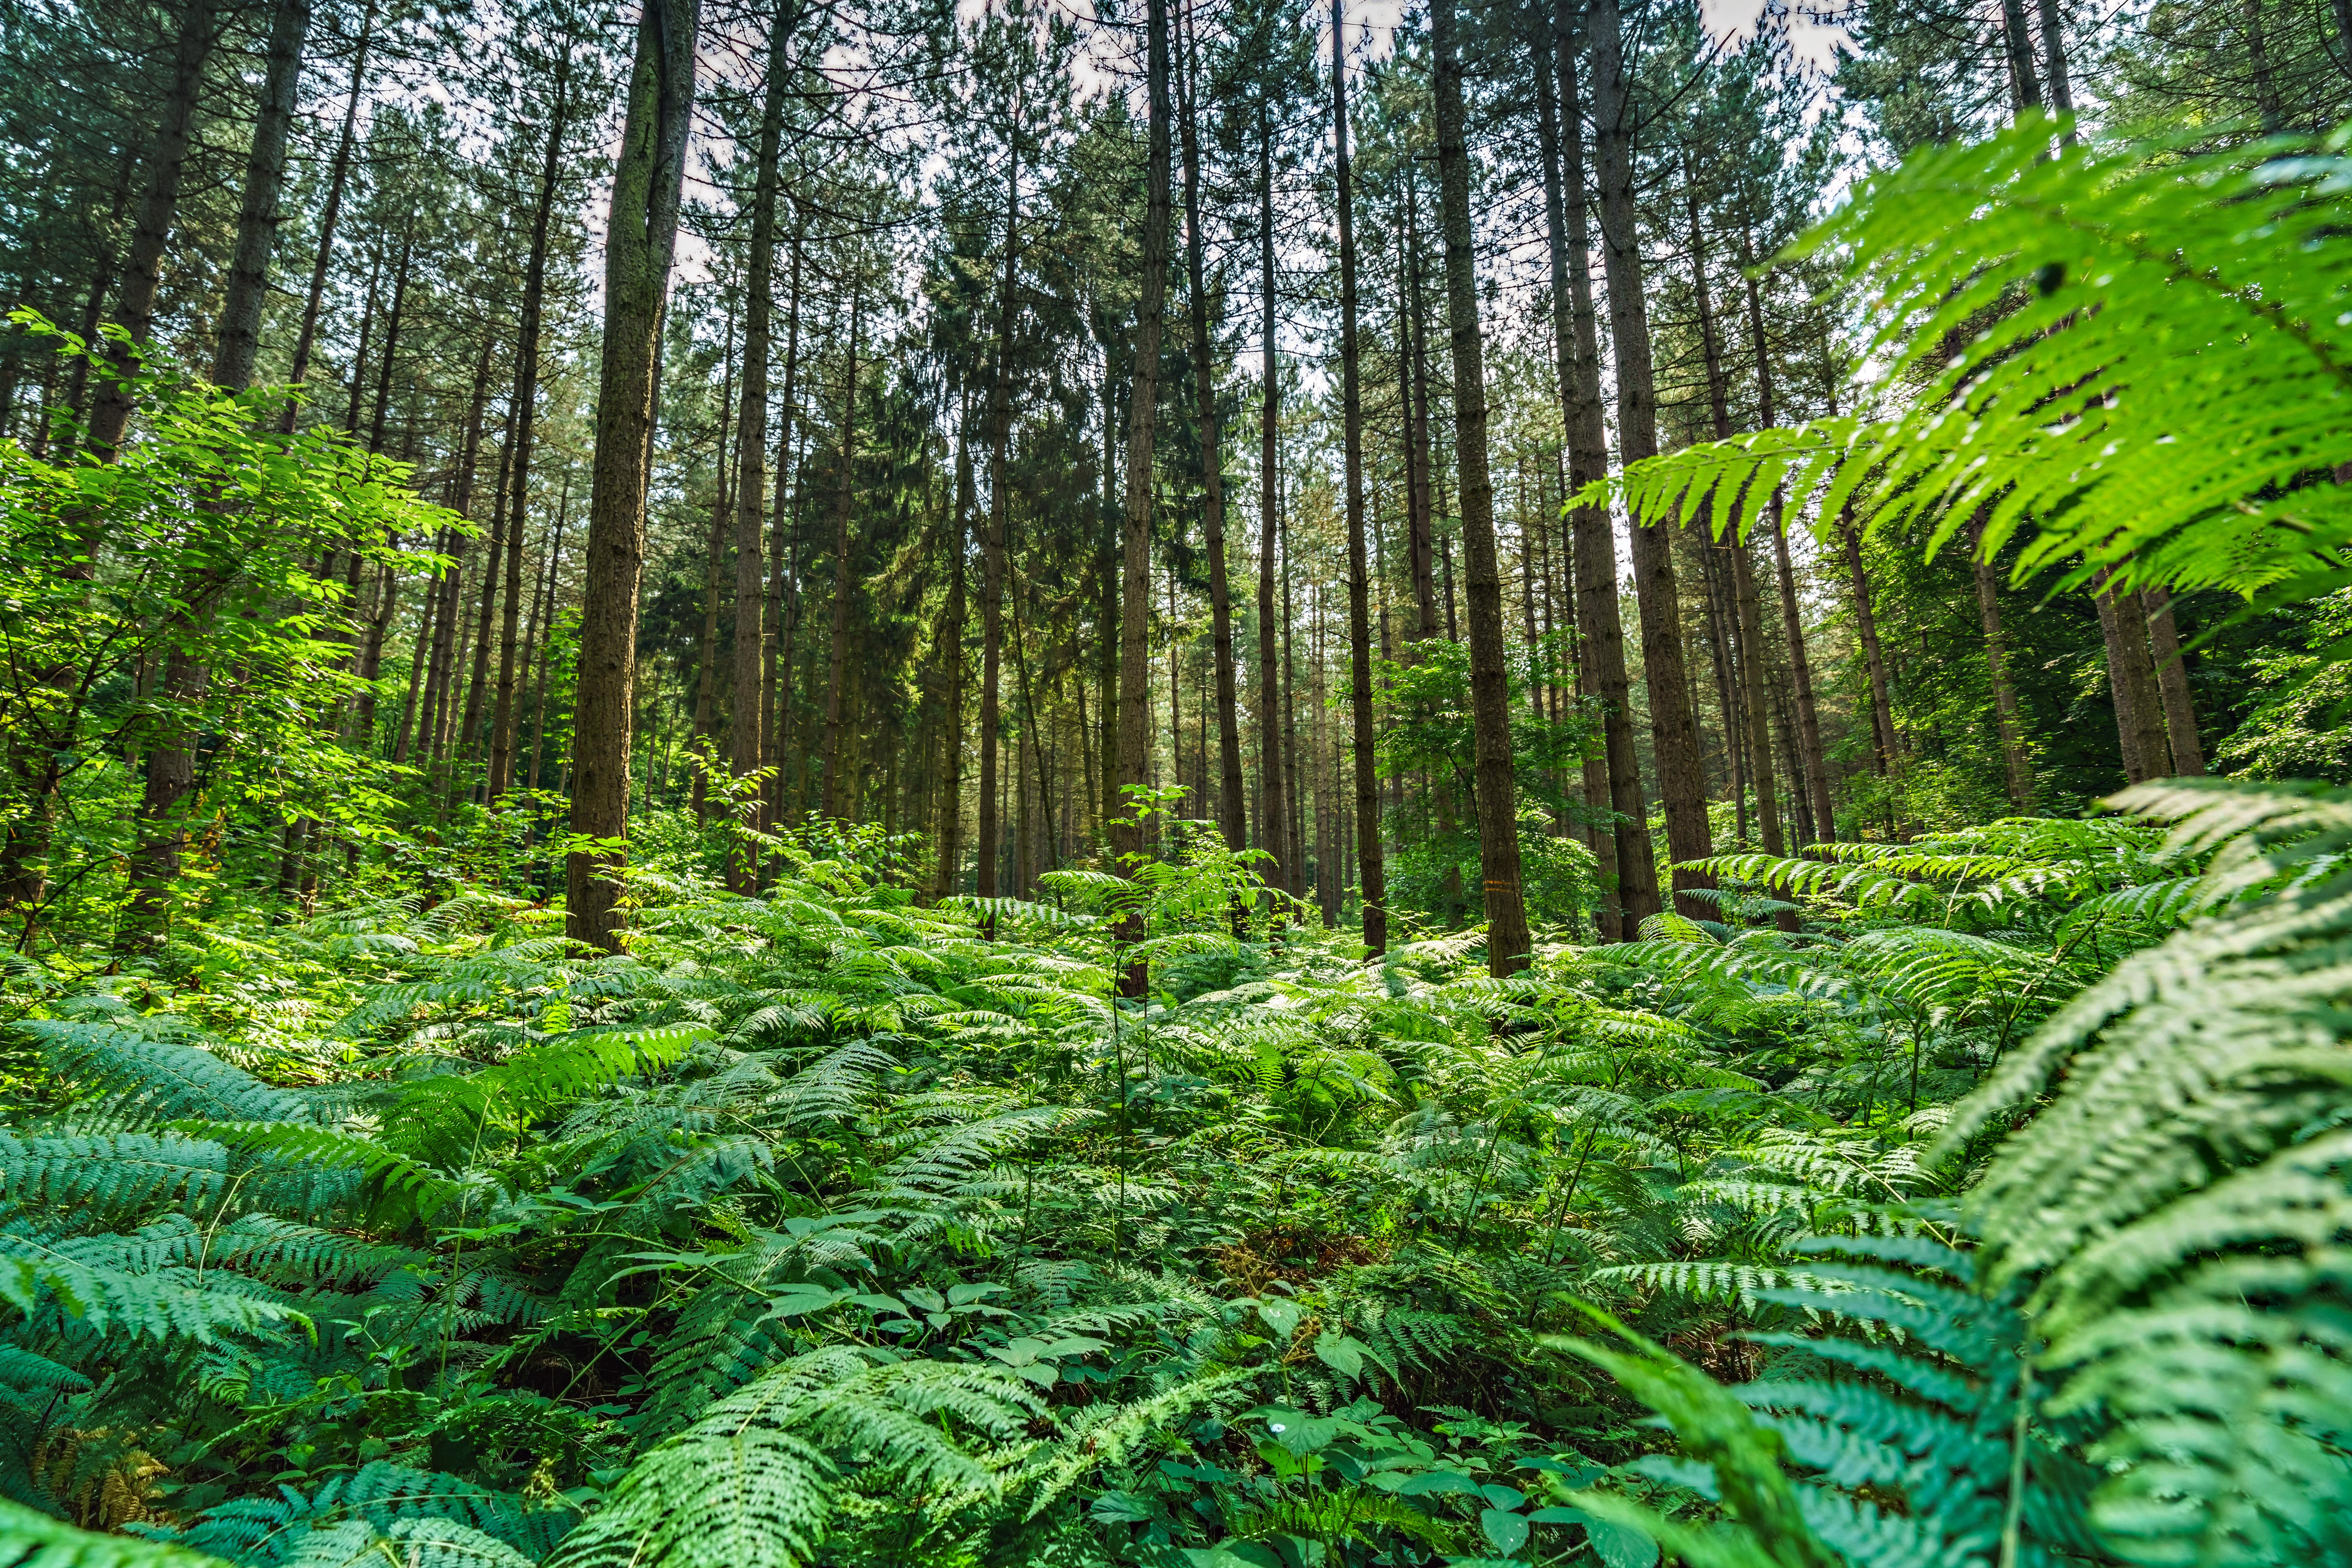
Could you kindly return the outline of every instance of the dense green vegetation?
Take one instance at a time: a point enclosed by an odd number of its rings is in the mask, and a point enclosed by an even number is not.
[[[1347,27],[1267,0],[1102,17],[882,5],[829,12],[335,9],[346,61],[309,171],[289,174],[311,9],[169,0],[120,24],[77,7],[0,8],[23,77],[0,82],[0,223],[17,290],[0,353],[0,1568],[1502,1568],[2321,1564],[2352,1558],[2352,809],[2340,720],[2352,699],[2352,12],[2087,17],[2011,3],[1983,50],[1932,6],[1859,10],[1823,80],[1798,68],[1817,21],[1767,11],[1752,41],[1684,6],[1433,5],[1351,68]],[[1260,296],[1257,472],[1232,465],[1246,289]],[[268,280],[281,201],[316,230],[299,327]],[[593,307],[574,154],[611,132]],[[248,144],[243,212],[208,238],[208,161]],[[1135,47],[1139,100],[1085,88],[1084,45]],[[365,287],[335,266],[344,186],[360,149]],[[446,73],[415,92],[370,51]],[[681,224],[706,272],[672,287]],[[1547,279],[1508,258],[1539,227]]]

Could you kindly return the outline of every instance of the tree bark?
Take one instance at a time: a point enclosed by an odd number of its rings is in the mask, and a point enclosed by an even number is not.
[[[1187,58],[1181,114],[1192,356],[1195,362],[1196,414],[1201,432],[1203,497],[1202,521],[1209,570],[1212,618],[1212,651],[1219,752],[1217,809],[1219,825],[1228,847],[1238,852],[1248,847],[1243,760],[1240,742],[1222,466],[1222,433],[1215,383],[1215,351],[1203,266],[1205,242],[1200,198],[1200,165],[1195,74],[1188,21],[1186,26]]]
[[[974,486],[968,438],[969,400],[957,430],[950,586],[945,626],[942,631],[943,664],[948,684],[943,796],[939,834],[940,852],[934,898],[945,898],[956,892],[961,880],[962,756],[964,731],[964,694],[966,679],[963,647],[967,613],[967,543]]]
[[[1811,843],[1834,840],[1834,820],[1811,673],[1793,573],[1781,495],[1777,489],[1769,500],[1766,526],[1773,546],[1776,582],[1783,635],[1788,650],[1801,778],[1801,802],[1808,808],[1799,815],[1811,820],[1811,828],[1800,827]],[[1745,226],[1741,232],[1748,328],[1759,376],[1760,426],[1769,429],[1777,423],[1769,342],[1764,326],[1759,282],[1754,274],[1754,246]]]
[[[2018,701],[2008,665],[2008,655],[1999,604],[2000,573],[1980,553],[1984,513],[1980,510],[1969,528],[1970,563],[1983,638],[2009,795],[2013,806],[2020,814],[2031,814],[2034,807],[2034,785],[2030,761],[2025,749]]]
[[[110,343],[102,351],[110,363],[85,430],[84,447],[101,464],[116,458],[133,407],[130,381],[134,353],[144,350],[152,334],[162,258],[176,216],[176,206],[193,139],[193,124],[206,65],[219,32],[213,0],[183,0],[172,73],[148,162],[148,180],[139,205],[116,302],[115,322],[128,336],[128,344]]]
[[[1269,858],[1260,864],[1269,888],[1286,889],[1294,854],[1288,826],[1277,637],[1281,621],[1276,596],[1280,507],[1278,368],[1276,341],[1278,320],[1275,267],[1271,129],[1263,105],[1258,112],[1260,228],[1259,261],[1262,322],[1262,399],[1260,434],[1260,503],[1258,609],[1258,707],[1261,760],[1260,847]],[[1283,905],[1277,898],[1270,916],[1270,935],[1283,925]]]
[[[1656,395],[1636,220],[1631,142],[1633,118],[1618,0],[1591,0],[1589,15],[1594,65],[1594,116],[1602,247],[1617,374],[1621,463],[1628,465],[1657,454]],[[1630,532],[1654,752],[1676,893],[1706,886],[1707,879],[1684,866],[1712,854],[1712,838],[1686,673],[1675,568],[1664,524],[1634,524]],[[1681,913],[1696,918],[1706,911],[1696,900],[1677,899]]]
[[[2158,587],[2141,590],[2138,595],[2150,638],[2158,686],[2165,716],[2173,773],[2184,776],[2204,776],[2206,770],[2192,699],[2174,618],[2171,597]]]
[[[1123,785],[1139,785],[1147,781],[1149,760],[1148,637],[1150,552],[1155,430],[1171,225],[1171,52],[1166,0],[1147,0],[1147,84],[1148,88],[1147,196],[1125,479],[1121,628],[1121,672],[1118,779]],[[1124,808],[1114,820],[1112,847],[1118,856],[1139,856],[1143,850],[1141,825]],[[1121,995],[1140,1001],[1148,993],[1148,964],[1141,960],[1124,963],[1119,984]],[[1144,929],[1139,909],[1119,920],[1114,932],[1121,946],[1140,940]]]
[[[845,814],[849,798],[844,789],[845,697],[847,665],[849,612],[854,580],[849,524],[855,492],[856,428],[858,366],[862,322],[862,274],[853,277],[848,356],[844,395],[844,422],[839,480],[835,507],[835,575],[830,644],[824,746],[825,771],[821,809],[825,817],[838,819]]]
[[[1428,388],[1427,345],[1417,213],[1417,175],[1410,163],[1402,173],[1407,198],[1402,278],[1405,303],[1405,362],[1399,370],[1407,402],[1408,501],[1411,534],[1411,563],[1419,625],[1409,640],[1420,640],[1438,635],[1435,585],[1435,537],[1433,463]]]
[[[1569,518],[1580,694],[1600,700],[1603,748],[1584,763],[1586,805],[1595,820],[1591,840],[1604,892],[1595,921],[1602,941],[1627,941],[1661,906],[1632,718],[1613,543],[1607,508],[1580,504]],[[1548,230],[1551,249],[1555,351],[1568,448],[1567,486],[1572,494],[1606,476],[1608,458],[1599,373],[1598,326],[1591,280],[1589,207],[1585,188],[1582,109],[1570,0],[1560,0],[1538,53],[1539,135],[1549,110],[1557,121],[1546,163]],[[1559,110],[1552,107],[1556,71]]]
[[[675,242],[684,163],[691,121],[699,0],[646,0],[641,13],[620,149],[614,170],[605,268],[605,324],[600,373],[570,821],[572,835],[598,842],[567,856],[567,934],[574,941],[614,952],[619,946],[615,910],[627,825],[638,595],[644,559],[646,505],[661,321]]]
[[[2095,578],[2096,599],[2108,659],[2112,699],[2115,705],[2123,761],[2128,782],[2136,784],[2168,774],[2170,758],[2165,729],[2165,716],[2137,593],[2119,594],[2112,588],[2104,569]]]
[[[1876,627],[1872,592],[1861,552],[1859,532],[1849,517],[1841,519],[1839,531],[1848,568],[1856,619],[1857,633],[1864,653],[1870,694],[1876,772],[1899,786],[1902,772],[1900,745],[1892,716],[1890,684]]]
[[[1339,253],[1345,503],[1348,531],[1351,744],[1361,935],[1368,958],[1384,957],[1388,943],[1385,874],[1374,744],[1376,721],[1372,695],[1369,562],[1365,529],[1359,347],[1357,259],[1353,221],[1345,63],[1343,0],[1331,0],[1333,121],[1336,158],[1335,188]],[[1232,725],[1229,669],[1221,665],[1221,725]],[[1238,740],[1227,742],[1232,793],[1239,805]]]
[[[735,395],[733,382],[734,325],[730,300],[722,339],[722,383],[717,437],[714,447],[715,491],[707,545],[703,625],[698,646],[696,697],[692,718],[692,744],[697,753],[690,789],[691,809],[698,823],[709,820],[709,775],[718,760],[709,741],[714,731],[720,589],[728,527],[732,516],[729,468],[731,452],[730,431]]]
[[[1494,524],[1487,448],[1487,406],[1476,292],[1475,260],[1454,0],[1433,0],[1432,14],[1438,152],[1454,394],[1455,462],[1458,475],[1469,632],[1477,803],[1490,973],[1502,978],[1528,963],[1532,946],[1521,890],[1499,557]]]
[[[320,237],[288,379],[290,384],[300,387],[308,375],[333,246],[355,143],[356,118],[365,79],[364,75],[379,0],[366,0],[353,56],[351,77],[338,142],[331,166],[326,197],[321,210]],[[298,405],[289,402],[280,417],[280,430],[290,434],[298,418]]]
[[[249,386],[257,357],[269,263],[279,220],[291,126],[296,111],[304,43],[310,20],[310,0],[275,0],[254,140],[250,147],[235,246],[228,269],[213,375],[215,385],[238,391]]]
[[[798,0],[778,0],[769,44],[765,89],[755,154],[756,168],[747,270],[747,295],[743,389],[739,415],[734,537],[736,560],[730,769],[739,785],[761,771],[765,748],[767,624],[764,609],[766,567],[762,546],[768,513],[767,426],[779,161],[788,90],[787,51],[800,9]],[[755,890],[756,860],[739,844],[730,852],[726,875],[730,889],[741,895]],[[751,826],[758,826],[761,815],[755,796]]]
[[[568,45],[559,56],[552,79],[553,96],[520,314],[514,398],[514,451],[510,465],[512,542],[505,560],[506,583],[499,683],[491,734],[486,799],[494,805],[505,795],[512,780],[518,716],[517,636],[522,590],[522,544],[527,510],[540,366],[540,348],[551,219],[559,190],[564,135],[570,110],[571,50]]]
[[[997,897],[1000,890],[1001,793],[997,784],[1001,768],[1003,616],[1009,513],[1012,365],[1018,260],[1019,189],[1019,147],[1016,131],[1008,153],[1003,261],[1000,279],[988,425],[991,497],[982,540],[982,639],[978,819],[976,826],[977,896],[984,900]]]
[[[772,772],[763,791],[762,826],[773,829],[784,816],[784,746],[791,722],[791,654],[787,594],[798,592],[788,577],[797,570],[796,552],[787,546],[788,533],[793,538],[791,496],[797,406],[802,268],[806,211],[796,205],[792,246],[783,387],[779,413],[767,613],[762,633],[765,713],[761,737],[761,764]]]

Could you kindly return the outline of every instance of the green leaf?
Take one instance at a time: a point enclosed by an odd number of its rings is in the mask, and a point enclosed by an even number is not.
[[[1509,1556],[1518,1552],[1531,1534],[1529,1521],[1526,1515],[1491,1507],[1482,1510],[1480,1518],[1481,1529],[1500,1554]]]

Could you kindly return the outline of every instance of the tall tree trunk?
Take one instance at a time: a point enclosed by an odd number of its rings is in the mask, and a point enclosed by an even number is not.
[[[1525,967],[1531,950],[1520,879],[1499,555],[1494,524],[1487,447],[1488,416],[1479,320],[1461,72],[1455,39],[1455,0],[1433,0],[1432,16],[1440,183],[1454,394],[1454,414],[1469,633],[1477,806],[1490,973],[1500,978]]]
[[[1630,940],[1660,908],[1657,873],[1639,771],[1610,516],[1605,506],[1578,505],[1570,516],[1580,694],[1601,700],[1603,750],[1585,762],[1585,802],[1597,821],[1604,811],[1615,818],[1613,825],[1594,826],[1591,842],[1605,891],[1596,920],[1602,941]],[[1569,451],[1568,488],[1573,494],[1606,476],[1608,455],[1599,374],[1598,323],[1591,286],[1581,101],[1571,0],[1559,0],[1538,72],[1539,112],[1551,108],[1555,68],[1559,88],[1559,133],[1546,164],[1548,228],[1551,243],[1555,350]]]
[[[184,0],[173,57],[172,75],[147,162],[147,183],[138,207],[113,317],[129,340],[106,349],[110,373],[104,376],[85,431],[84,447],[99,462],[111,462],[117,455],[132,410],[131,360],[152,337],[162,258],[175,219],[177,204],[192,143],[194,121],[207,62],[221,28],[214,0]]]
[[[353,54],[351,76],[336,150],[331,163],[327,192],[320,216],[319,241],[288,378],[290,384],[301,385],[307,378],[332,256],[333,243],[346,188],[355,142],[357,114],[365,81],[365,71],[379,0],[366,0]],[[290,402],[280,416],[280,429],[290,434],[298,418],[298,407]]]
[[[967,398],[957,429],[950,585],[945,625],[941,632],[942,663],[948,683],[945,758],[941,788],[943,796],[939,830],[940,856],[934,897],[943,899],[956,892],[961,881],[962,760],[966,676],[963,646],[967,611],[967,544],[974,487],[968,437],[969,403]]]
[[[2167,775],[2171,770],[2163,709],[2137,593],[2119,594],[2110,587],[2104,569],[2095,580],[2097,605],[2105,643],[2123,760],[2128,782],[2135,784]]]
[[[2020,814],[2031,814],[2034,807],[2034,784],[2029,758],[2025,749],[2018,701],[2011,673],[1999,602],[2000,575],[1995,566],[1981,554],[1981,534],[1985,513],[1980,510],[1969,531],[1973,583],[1986,648],[1987,661],[2010,799]]]
[[[842,818],[855,798],[844,791],[845,679],[848,668],[849,616],[854,580],[849,524],[855,496],[856,395],[861,339],[863,275],[853,276],[847,366],[845,385],[841,468],[835,507],[835,574],[830,643],[824,745],[824,776],[821,809],[827,818]]]
[[[540,363],[540,349],[551,222],[559,191],[564,137],[571,108],[569,91],[573,59],[568,42],[556,61],[551,86],[553,96],[531,231],[517,339],[517,370],[513,397],[515,433],[510,469],[512,543],[507,552],[499,675],[492,726],[486,798],[494,804],[505,795],[513,778],[518,715],[517,636],[522,590],[522,543],[527,515]]]
[[[541,788],[542,753],[548,738],[548,692],[553,648],[553,622],[557,611],[562,550],[568,520],[568,502],[571,475],[567,471],[560,495],[558,516],[547,559],[544,585],[535,617],[538,668],[533,703],[532,738],[524,786],[534,794]]]
[[[1008,156],[1003,263],[1000,278],[995,341],[993,346],[988,427],[991,497],[982,542],[982,656],[980,731],[977,897],[992,900],[999,892],[1000,791],[997,784],[1001,767],[1003,613],[1010,497],[1009,452],[1012,419],[1012,366],[1019,241],[1019,143],[1015,136]]]
[[[1118,780],[1128,786],[1146,783],[1149,765],[1148,648],[1150,543],[1156,420],[1171,226],[1171,49],[1166,0],[1147,0],[1147,83],[1148,87],[1147,195],[1126,466],[1122,579],[1120,714]],[[1114,820],[1112,847],[1119,856],[1139,856],[1144,848],[1141,826],[1124,809]],[[1148,993],[1148,963],[1135,960],[1125,964],[1119,981],[1121,995],[1140,1001]],[[1114,933],[1122,946],[1141,939],[1144,925],[1139,910],[1119,920]]]
[[[1618,0],[1591,0],[1589,15],[1595,78],[1596,172],[1618,393],[1621,462],[1629,465],[1657,454],[1656,395],[1637,228],[1632,154],[1633,110]],[[1665,525],[1636,523],[1630,531],[1654,751],[1677,894],[1706,885],[1706,878],[1683,866],[1712,854],[1712,839],[1685,667],[1675,568]],[[1682,913],[1696,918],[1706,911],[1696,900],[1677,899]]]
[[[690,789],[691,808],[698,823],[707,820],[709,775],[717,760],[709,740],[714,732],[720,590],[728,528],[732,516],[729,468],[732,454],[729,437],[735,395],[733,382],[734,325],[730,299],[722,337],[722,383],[717,437],[714,447],[715,491],[707,548],[703,623],[698,651],[696,698],[692,719],[692,744],[698,755]]]
[[[2169,595],[2160,588],[2142,589],[2138,596],[2148,630],[2155,664],[2155,673],[2166,721],[2173,773],[2184,776],[2204,776],[2206,770],[2192,700]]]
[[[1858,637],[1863,649],[1870,695],[1876,772],[1899,788],[1902,775],[1901,748],[1892,716],[1890,683],[1877,630],[1872,591],[1861,550],[1859,531],[1850,517],[1841,518],[1838,529],[1849,573]]]
[[[685,156],[691,125],[699,0],[647,0],[641,12],[620,151],[614,168],[605,266],[605,321],[596,409],[596,434],[575,721],[571,831],[598,843],[567,857],[567,935],[609,952],[619,947],[615,910],[627,825],[638,599],[644,556],[646,509],[661,321],[674,249]]]
[[[1422,279],[1423,267],[1418,225],[1418,169],[1409,164],[1402,173],[1406,201],[1404,286],[1409,330],[1408,447],[1413,465],[1409,500],[1412,521],[1414,590],[1420,616],[1419,639],[1438,635],[1436,603],[1436,510],[1434,506],[1433,446],[1431,432],[1427,331]]]
[[[1239,725],[1222,468],[1221,423],[1215,384],[1215,350],[1203,265],[1205,242],[1201,206],[1196,86],[1188,10],[1185,15],[1186,58],[1181,110],[1192,346],[1195,374],[1196,413],[1202,441],[1203,535],[1208,558],[1212,623],[1212,651],[1219,752],[1217,816],[1227,847],[1238,851],[1249,847]]]
[[[1335,188],[1339,251],[1345,504],[1348,528],[1349,691],[1357,857],[1361,904],[1360,930],[1368,958],[1384,957],[1388,942],[1384,856],[1380,835],[1379,789],[1374,751],[1376,722],[1372,694],[1369,561],[1365,529],[1359,347],[1357,261],[1353,223],[1345,65],[1343,0],[1331,0],[1333,121],[1336,158]],[[1229,742],[1233,790],[1238,803],[1239,779],[1237,742]],[[1229,695],[1229,679],[1221,689],[1221,701]]]
[[[796,204],[792,247],[783,387],[779,415],[767,615],[762,633],[766,717],[762,726],[761,758],[771,775],[765,786],[762,826],[774,828],[784,816],[784,750],[791,721],[791,626],[787,593],[797,595],[797,584],[790,580],[797,571],[796,552],[787,547],[788,533],[796,542],[797,535],[792,525],[793,460],[798,388],[802,266],[806,215]]]
[[[2013,109],[2018,113],[2041,110],[2043,106],[2041,86],[2035,71],[2032,37],[2028,33],[2023,0],[2001,0],[2002,38],[2009,72]]]
[[[1812,826],[1801,828],[1810,843],[1834,840],[1834,820],[1811,673],[1793,573],[1781,495],[1777,488],[1769,501],[1765,525],[1771,540],[1783,637],[1788,649],[1796,726],[1796,747],[1801,769],[1801,820]],[[1765,331],[1759,281],[1755,274],[1754,245],[1743,226],[1741,252],[1750,343],[1758,367],[1760,427],[1770,428],[1776,424],[1775,390],[1769,340]]]
[[[1280,490],[1278,436],[1280,416],[1277,350],[1278,312],[1276,288],[1270,121],[1263,105],[1258,113],[1260,224],[1259,259],[1262,330],[1262,400],[1260,431],[1260,543],[1257,598],[1261,805],[1259,847],[1270,858],[1261,864],[1269,888],[1286,889],[1295,849],[1288,834],[1277,638],[1281,624],[1276,594],[1278,548]],[[1277,899],[1272,910],[1270,931],[1281,928],[1283,903]]]
[[[511,497],[509,478],[513,447],[515,412],[509,402],[502,428],[499,458],[496,467],[491,522],[471,639],[470,671],[462,721],[456,748],[457,762],[477,761],[480,755],[481,727],[488,697],[490,635],[506,552],[509,547],[509,506]]]
[[[269,262],[279,220],[291,126],[296,111],[303,48],[310,19],[310,0],[275,0],[254,140],[250,147],[235,247],[226,277],[226,297],[217,336],[213,382],[223,389],[240,390],[250,384],[257,356]]]
[[[755,154],[756,168],[747,270],[747,300],[742,395],[739,414],[734,538],[736,552],[730,769],[740,788],[759,772],[764,750],[766,623],[763,600],[766,573],[762,546],[768,505],[766,459],[776,208],[782,126],[788,92],[787,51],[799,10],[798,0],[778,0],[768,48],[767,77]],[[738,843],[730,852],[726,874],[730,889],[742,895],[755,890],[755,859]],[[756,801],[751,826],[758,826]]]

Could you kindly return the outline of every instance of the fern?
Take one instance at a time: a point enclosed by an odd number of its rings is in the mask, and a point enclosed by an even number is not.
[[[1853,278],[1872,288],[1880,336],[1863,359],[1877,367],[1869,412],[1689,448],[1630,468],[1615,482],[1643,517],[1693,519],[1704,505],[1744,531],[1778,489],[1817,501],[1825,521],[1852,504],[1876,528],[1928,517],[1931,548],[1986,507],[1980,548],[1987,557],[2030,528],[2014,570],[2018,579],[2079,557],[2072,581],[2107,568],[2126,583],[2219,587],[2294,603],[2352,581],[2336,552],[2352,537],[2352,491],[2303,480],[2336,463],[2352,388],[2352,326],[2346,318],[2345,163],[2340,143],[2274,137],[2220,153],[2179,156],[2165,147],[2084,146],[2048,157],[2049,124],[2032,121],[1988,143],[1928,147],[1867,184],[1806,244],[1850,255]]]

